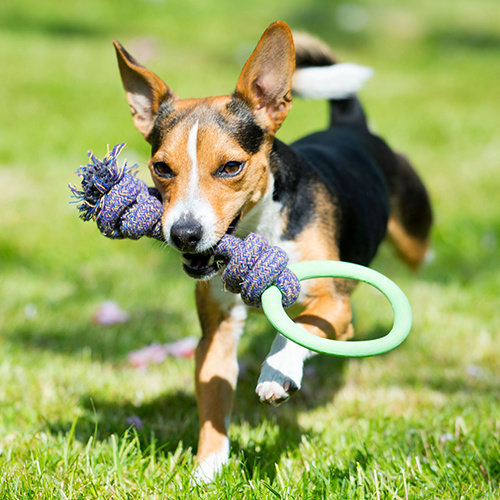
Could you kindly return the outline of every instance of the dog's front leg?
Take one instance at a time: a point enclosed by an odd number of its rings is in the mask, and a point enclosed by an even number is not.
[[[229,442],[227,430],[238,373],[237,346],[246,318],[246,309],[233,294],[225,301],[217,300],[209,282],[198,282],[196,290],[196,300],[202,331],[202,337],[196,350],[195,360],[196,368],[195,372],[196,390],[200,427],[200,432],[197,456],[198,466],[195,472],[195,479],[200,482],[210,482],[228,460],[229,452]]]
[[[351,322],[352,318],[349,293],[351,287],[345,280],[319,279],[311,283],[307,289],[307,295],[303,301],[306,310],[293,320],[298,323],[311,333],[318,336],[340,340],[346,340],[352,336],[353,330]],[[261,401],[276,406],[288,400],[301,386],[304,362],[314,354],[307,349],[278,334],[274,340],[270,351],[263,365],[256,389],[257,394]]]

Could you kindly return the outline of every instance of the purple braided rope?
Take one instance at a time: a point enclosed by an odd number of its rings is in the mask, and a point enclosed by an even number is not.
[[[215,253],[229,260],[222,275],[222,279],[226,289],[234,293],[240,293],[244,304],[255,307],[260,307],[261,297],[264,291],[271,285],[275,285],[281,290],[283,307],[289,307],[297,300],[300,290],[300,283],[298,279],[287,266],[288,260],[287,254],[279,247],[270,245],[260,234],[251,233],[243,240],[231,235],[225,235],[216,246]]]
[[[148,188],[146,184],[134,175],[134,167],[127,167],[125,162],[120,168],[115,160],[125,145],[116,145],[105,157],[101,162],[93,153],[89,153],[90,162],[85,166],[80,168],[77,173],[81,178],[81,188],[70,186],[74,199],[80,203],[77,207],[83,220],[96,220],[99,229],[105,236],[115,239],[129,238],[136,239],[147,236],[162,240],[161,219],[163,208],[159,195],[156,190]]]
[[[123,238],[138,239],[145,236],[164,241],[161,223],[163,208],[158,192],[136,177],[134,167],[130,168],[124,163],[120,168],[115,161],[125,144],[116,145],[102,161],[89,152],[90,162],[77,172],[81,179],[81,188],[70,186],[74,199],[79,203],[77,207],[83,220],[96,220],[99,230],[106,236],[114,239]],[[281,290],[283,307],[289,307],[297,300],[300,290],[300,283],[297,277],[287,268],[288,256],[280,247],[270,245],[262,236],[252,232],[243,240],[231,235],[225,235],[213,249],[215,256],[221,258],[227,263],[222,277],[225,288],[234,293],[240,293],[244,304],[255,307],[260,307],[262,293],[271,285],[275,285]]]

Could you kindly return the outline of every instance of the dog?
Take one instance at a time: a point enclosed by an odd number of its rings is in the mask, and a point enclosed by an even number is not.
[[[306,34],[293,35],[285,22],[275,22],[268,27],[242,70],[232,95],[181,100],[156,74],[145,68],[116,41],[115,45],[121,77],[135,126],[151,145],[150,172],[164,203],[162,222],[165,241],[182,256],[183,270],[196,281],[196,304],[203,334],[195,352],[195,380],[200,429],[195,480],[209,483],[229,459],[228,423],[238,374],[236,349],[248,312],[238,296],[222,290],[220,263],[214,259],[213,248],[226,233],[243,237],[255,231],[286,250],[292,261],[327,259],[369,264],[387,233],[397,252],[414,269],[424,261],[429,247],[432,213],[427,190],[406,158],[389,147],[382,139],[370,132],[362,105],[355,94],[370,74],[370,70],[353,64],[337,63],[329,48],[322,42]],[[354,286],[350,280],[324,278],[305,282],[299,299],[303,310],[294,320],[312,334],[333,339],[348,340],[353,334],[350,294]],[[260,401],[274,405],[283,403],[302,386],[303,364],[313,353],[277,334],[262,368],[256,390]],[[292,93],[302,96],[328,100],[330,119],[328,129],[307,136],[288,146],[275,137],[292,105]]]

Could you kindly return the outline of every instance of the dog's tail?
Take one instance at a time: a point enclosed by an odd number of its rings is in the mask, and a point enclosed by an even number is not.
[[[340,124],[349,124],[367,127],[365,114],[361,105],[355,94],[374,73],[371,68],[352,63],[338,63],[330,48],[321,41],[305,33],[295,32],[293,35],[295,44],[296,68],[293,79],[292,91],[297,95],[304,98],[323,99],[330,100],[330,115],[331,125]]]

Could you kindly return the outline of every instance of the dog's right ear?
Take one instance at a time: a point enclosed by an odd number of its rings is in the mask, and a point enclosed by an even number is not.
[[[175,98],[175,95],[169,88],[159,77],[149,70],[141,65],[136,59],[127,52],[119,42],[113,41],[116,51],[121,77],[135,126],[149,142],[152,128],[161,103],[168,100]]]

